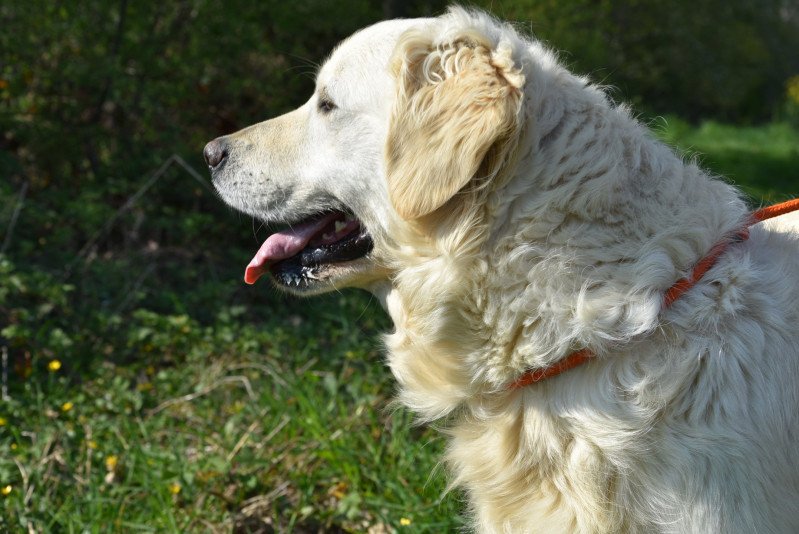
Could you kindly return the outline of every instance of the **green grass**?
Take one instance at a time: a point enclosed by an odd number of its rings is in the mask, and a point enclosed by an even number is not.
[[[414,531],[438,531],[457,523],[458,496],[441,500],[445,480],[436,464],[442,442],[434,431],[413,426],[409,413],[387,409],[392,385],[383,367],[376,333],[389,325],[368,297],[354,291],[310,301],[284,301],[273,296],[255,321],[242,307],[222,308],[211,325],[202,326],[188,316],[169,316],[137,311],[125,328],[129,336],[126,352],[139,358],[116,362],[113,346],[77,377],[66,360],[57,372],[46,368],[50,360],[40,362],[3,408],[4,424],[0,444],[0,480],[13,488],[2,504],[5,513],[0,530],[22,531],[28,522],[45,531],[141,531],[146,532],[265,531],[267,523],[279,531],[362,531],[375,525],[398,526],[403,518],[410,520]]]
[[[438,464],[445,442],[434,428],[414,426],[410,413],[390,406],[394,384],[383,362],[379,333],[391,328],[388,319],[368,295],[354,290],[303,301],[282,296],[262,285],[244,289],[239,278],[252,250],[225,249],[219,244],[206,263],[196,264],[172,254],[156,263],[129,255],[110,255],[84,267],[80,277],[65,280],[56,272],[31,264],[24,254],[11,254],[0,263],[0,317],[7,319],[1,334],[9,350],[7,398],[0,405],[0,532],[364,532],[454,532],[465,523],[461,493],[445,494],[446,476]],[[799,193],[799,133],[784,125],[743,128],[707,123],[697,128],[672,118],[654,123],[659,135],[743,187],[756,202],[780,200]],[[233,215],[218,222],[234,232],[251,233],[247,219]],[[47,368],[56,359],[62,364],[58,371]]]
[[[799,131],[785,123],[774,123],[756,127],[731,126],[710,121],[694,127],[674,116],[652,122],[652,128],[664,141],[681,149],[686,155],[696,156],[702,166],[711,170],[742,189],[757,204],[775,202],[799,195]]]

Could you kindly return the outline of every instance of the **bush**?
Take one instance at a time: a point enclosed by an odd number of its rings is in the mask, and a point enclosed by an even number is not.
[[[693,121],[709,118],[731,121],[761,121],[769,119],[782,103],[784,79],[799,69],[799,6],[793,1],[710,0],[702,2],[659,2],[651,0],[577,0],[566,2],[551,0],[521,0],[503,3],[497,14],[504,18],[515,20],[562,52],[565,58],[577,71],[589,74],[593,80],[616,87],[618,98],[655,114],[675,113]],[[481,2],[485,7],[495,7],[493,2]]]

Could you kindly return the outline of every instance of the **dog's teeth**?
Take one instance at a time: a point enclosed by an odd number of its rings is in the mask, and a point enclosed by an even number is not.
[[[333,238],[333,234],[327,233],[325,234],[323,234],[322,238],[325,240],[332,240]]]
[[[335,223],[335,232],[338,233],[342,231],[347,226],[347,222],[337,221]]]

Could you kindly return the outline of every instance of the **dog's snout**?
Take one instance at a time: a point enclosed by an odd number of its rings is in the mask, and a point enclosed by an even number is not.
[[[228,148],[226,143],[219,138],[217,138],[206,144],[203,153],[206,162],[210,169],[213,170],[220,166],[227,157],[228,155]]]

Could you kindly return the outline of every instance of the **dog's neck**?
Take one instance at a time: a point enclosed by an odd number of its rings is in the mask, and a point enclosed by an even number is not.
[[[548,366],[578,349],[588,347],[601,357],[613,357],[619,347],[646,337],[659,325],[663,291],[681,277],[721,236],[742,224],[747,210],[732,187],[709,179],[697,166],[685,164],[632,119],[626,109],[595,101],[598,94],[589,93],[589,101],[535,101],[538,114],[530,123],[543,131],[528,130],[528,151],[521,151],[515,171],[488,200],[484,219],[468,226],[486,229],[478,243],[414,251],[413,265],[397,274],[390,289],[382,288],[384,303],[398,329],[387,338],[391,367],[400,383],[402,400],[428,420],[444,416],[465,402],[499,391],[529,368]],[[703,208],[713,203],[730,206],[725,212]]]
[[[660,324],[664,291],[684,275],[718,240],[744,226],[748,212],[737,191],[723,182],[711,179],[695,165],[686,164],[667,147],[651,138],[647,130],[630,117],[628,110],[597,99],[590,91],[584,102],[576,99],[535,102],[541,133],[532,141],[533,149],[521,160],[515,177],[496,193],[497,205],[484,257],[494,278],[507,281],[506,291],[485,292],[484,319],[492,332],[521,316],[521,323],[498,343],[510,348],[504,371],[498,361],[496,375],[488,377],[492,384],[499,384],[529,368],[548,366],[574,351],[586,347],[602,356],[611,355],[618,347],[647,335]],[[726,210],[708,210],[711,205],[726,205]]]

